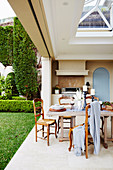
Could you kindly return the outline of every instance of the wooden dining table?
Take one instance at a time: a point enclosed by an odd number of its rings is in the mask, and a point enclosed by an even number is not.
[[[73,128],[76,124],[76,117],[79,116],[85,116],[85,110],[83,111],[73,110],[69,110],[69,109],[65,111],[48,111],[46,115],[50,117],[56,117],[60,116],[61,118],[61,133],[59,138],[59,142],[65,141],[70,139],[68,137],[64,137],[63,122],[63,116],[71,116],[72,118],[72,126]],[[113,111],[108,111],[105,110],[101,111],[101,117],[105,118],[104,119],[104,141],[103,145],[105,148],[109,148],[108,147],[107,141],[113,141]],[[110,117],[111,117],[111,138],[108,138],[107,135],[107,118]]]

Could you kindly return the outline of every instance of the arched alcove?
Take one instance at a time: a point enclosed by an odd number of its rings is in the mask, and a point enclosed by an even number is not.
[[[94,88],[96,92],[95,96],[100,97],[98,98],[102,101],[110,101],[110,76],[109,71],[105,68],[101,67],[99,68],[98,68],[94,71],[93,76],[93,88]]]

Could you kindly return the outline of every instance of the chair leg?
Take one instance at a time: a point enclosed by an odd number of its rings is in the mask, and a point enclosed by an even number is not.
[[[49,147],[49,129],[50,129],[48,124],[47,127],[47,144]]]
[[[57,139],[57,123],[55,123],[55,136]]]
[[[44,125],[42,125],[42,137],[44,137]]]
[[[85,145],[86,155],[86,159],[88,159],[88,135],[86,131],[85,134]]]
[[[37,124],[35,124],[35,131],[36,143],[37,141]]]
[[[104,134],[104,118],[102,116],[102,134]]]
[[[69,133],[69,137],[70,145],[68,149],[70,151],[71,151],[72,145],[72,129],[70,127]]]
[[[60,119],[59,121],[60,117],[58,120],[58,129],[57,133],[59,133],[59,127],[60,129],[59,123],[60,125]]]

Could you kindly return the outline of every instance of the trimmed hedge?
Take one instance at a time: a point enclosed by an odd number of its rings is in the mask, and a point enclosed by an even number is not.
[[[0,112],[20,112],[33,113],[34,112],[33,109],[33,101],[27,100],[0,100]]]

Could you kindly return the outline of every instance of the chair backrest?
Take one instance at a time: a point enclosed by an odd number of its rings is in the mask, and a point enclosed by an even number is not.
[[[63,96],[59,98],[59,105],[71,105],[72,97],[64,96]]]
[[[85,119],[85,129],[89,130],[88,129],[88,119],[90,116],[88,114],[88,109],[91,107],[90,104],[88,104],[85,109],[85,114],[86,112]]]
[[[87,96],[86,99],[86,103],[89,104],[91,102],[92,102],[92,97],[93,96]],[[99,98],[94,96],[94,100],[100,101],[99,100]],[[90,102],[88,101],[87,103],[87,99],[91,99],[91,100]]]
[[[87,96],[86,99],[92,99],[92,96]],[[99,98],[94,96],[94,98],[95,100],[99,101]]]
[[[43,104],[43,100],[39,98],[35,98],[33,101],[34,112],[35,120],[36,121],[37,121],[37,117],[43,116],[42,117],[43,120],[44,118],[44,113]]]

